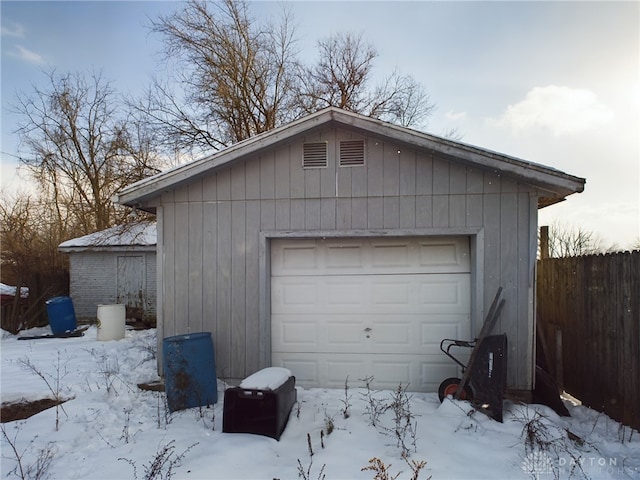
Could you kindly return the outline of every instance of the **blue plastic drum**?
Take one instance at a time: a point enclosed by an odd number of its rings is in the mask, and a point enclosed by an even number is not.
[[[201,332],[168,337],[163,339],[163,366],[165,378],[165,389],[168,407],[170,412],[201,406],[207,406],[217,403],[217,381],[214,350],[211,333]]]
[[[77,327],[77,322],[74,308],[71,297],[61,296],[49,299],[45,302],[50,326],[51,330],[54,335],[62,334],[68,331],[74,331]]]

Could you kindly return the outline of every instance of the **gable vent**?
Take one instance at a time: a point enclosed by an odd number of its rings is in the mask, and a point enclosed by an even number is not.
[[[328,142],[311,142],[303,144],[303,168],[322,168],[327,167],[327,150]]]
[[[363,166],[365,163],[365,144],[364,140],[349,140],[340,142],[340,149],[339,162],[340,166]]]

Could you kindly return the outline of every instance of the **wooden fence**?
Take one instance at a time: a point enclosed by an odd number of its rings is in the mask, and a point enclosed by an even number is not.
[[[603,412],[624,424],[640,430],[640,251],[562,258],[539,259],[537,277],[537,307],[538,333],[546,346],[545,351],[549,372],[556,377],[561,387],[589,407]]]

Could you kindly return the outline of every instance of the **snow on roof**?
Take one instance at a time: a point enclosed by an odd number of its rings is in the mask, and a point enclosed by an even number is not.
[[[157,241],[156,221],[142,221],[115,226],[105,230],[68,240],[60,244],[58,248],[63,249],[68,249],[82,247],[100,247],[123,246],[155,246]]]
[[[4,284],[5,283],[0,283],[0,295],[15,296],[16,290],[17,287]],[[28,287],[21,287],[21,297],[24,298],[28,297],[29,290]]]

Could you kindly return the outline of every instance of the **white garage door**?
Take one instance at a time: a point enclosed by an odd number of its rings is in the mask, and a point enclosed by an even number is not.
[[[374,388],[396,388],[400,382],[413,391],[435,391],[442,379],[460,374],[455,364],[438,350],[442,338],[470,339],[470,266],[468,238],[419,237],[414,238],[320,239],[278,239],[271,242],[272,364],[292,369],[298,384],[307,387],[342,388],[348,376],[350,386],[361,386],[359,379],[374,376]]]

